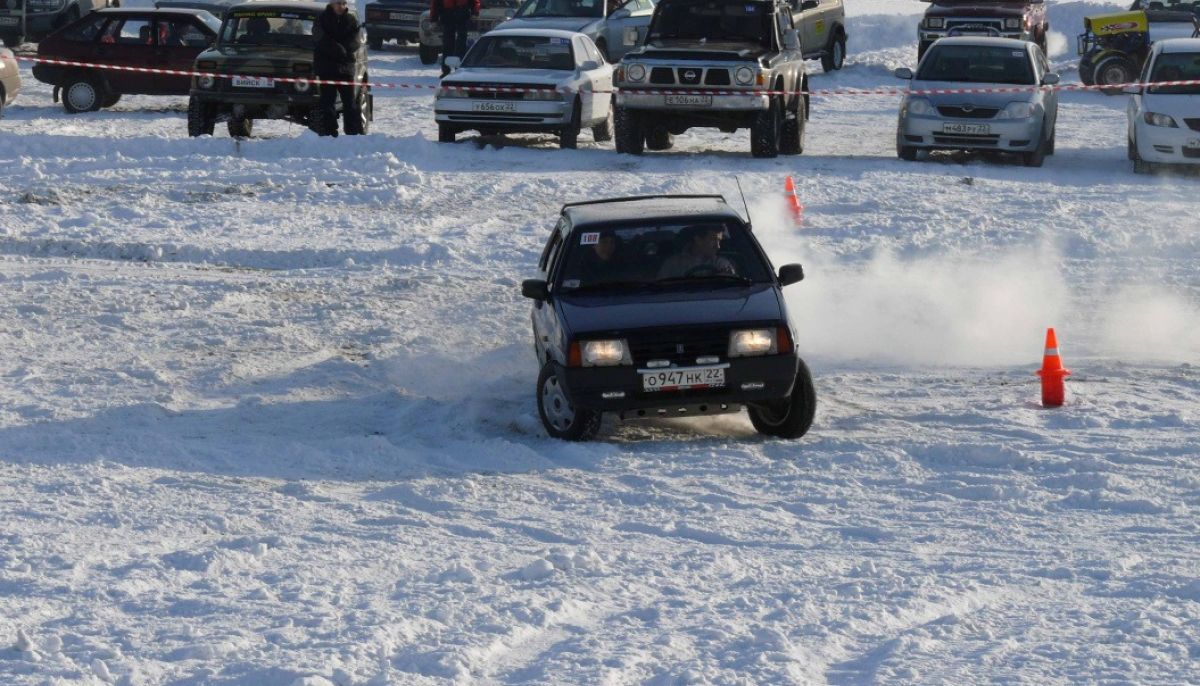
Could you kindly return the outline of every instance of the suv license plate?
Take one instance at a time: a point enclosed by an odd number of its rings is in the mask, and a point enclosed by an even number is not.
[[[725,367],[715,368],[693,368],[671,369],[642,373],[643,389],[646,392],[673,391],[697,388],[724,387],[725,383]]]
[[[402,13],[390,13],[390,19],[396,21],[412,21],[414,22],[419,20],[419,15],[414,14]]]
[[[665,95],[665,104],[669,106],[687,106],[696,107],[694,106],[708,107],[712,106],[713,98],[711,95]]]
[[[943,133],[952,134],[981,135],[988,135],[990,132],[990,126],[985,124],[969,124],[943,123]]]
[[[9,26],[14,26],[20,23],[20,17],[5,16],[0,18],[0,25]]]
[[[232,86],[236,87],[259,88],[273,88],[275,84],[274,79],[266,77],[233,76],[232,79]]]
[[[516,103],[512,102],[476,102],[472,104],[472,111],[479,112],[516,112]]]

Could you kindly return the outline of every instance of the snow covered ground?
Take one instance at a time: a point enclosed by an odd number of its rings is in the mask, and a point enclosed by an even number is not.
[[[633,159],[586,139],[571,153],[540,136],[436,144],[428,94],[379,93],[372,135],[326,141],[289,124],[266,124],[254,141],[186,138],[182,99],[125,98],[113,111],[70,117],[50,101],[49,89],[31,79],[0,125],[0,675],[0,684],[303,686],[406,684],[745,684],[1200,683],[1200,179],[1193,175],[1134,176],[1124,153],[1124,98],[1065,94],[1055,155],[1040,169],[956,155],[910,164],[894,158],[895,97],[818,100],[802,158],[750,159],[746,133],[689,132],[672,151]],[[759,438],[743,416],[606,425],[599,442],[575,446],[546,439],[536,418],[527,303],[518,295],[562,201],[634,193],[735,192],[734,175],[748,191],[757,231],[776,263],[802,261],[809,278],[787,291],[821,403],[812,433],[796,443]],[[813,76],[817,88],[894,86],[890,68],[912,64],[915,2],[850,0],[851,57],[843,73]],[[1071,376],[1065,408],[1041,409],[1036,376],[1046,326],[1056,327]],[[392,47],[371,65],[376,79],[436,82],[412,51]],[[1049,6],[1057,30],[1071,37],[1094,3],[1060,2]],[[781,219],[784,176],[794,175],[806,213],[802,230]],[[1065,49],[1053,58],[1070,82],[1074,55]]]

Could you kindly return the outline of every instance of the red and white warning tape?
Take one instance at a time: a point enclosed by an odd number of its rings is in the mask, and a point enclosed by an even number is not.
[[[1200,80],[1177,80],[1146,83],[1137,82],[1109,85],[1061,84],[1042,86],[1033,85],[978,88],[928,89],[879,88],[871,89],[817,89],[806,91],[690,89],[684,88],[630,88],[599,92],[621,92],[650,95],[792,95],[800,93],[814,97],[931,95],[1024,93],[1036,91],[1080,91],[1120,89],[1129,86],[1200,86]],[[532,86],[489,86],[453,85],[323,79],[312,77],[272,77],[273,81],[283,83],[305,83],[323,85],[362,85],[384,89],[438,90],[446,88],[456,91],[506,93],[538,91],[574,92],[574,90]],[[112,70],[128,72],[195,77],[207,76],[220,79],[258,78],[262,75],[241,75],[189,70],[178,70],[84,62],[17,55],[16,60],[77,68]]]

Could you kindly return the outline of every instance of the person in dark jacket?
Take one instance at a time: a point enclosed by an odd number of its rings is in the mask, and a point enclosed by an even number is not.
[[[313,69],[317,78],[342,81],[354,81],[357,55],[361,47],[359,22],[354,14],[349,11],[348,0],[331,0],[315,24],[313,30],[315,44]],[[334,105],[336,98],[341,97],[344,126],[347,135],[358,135],[363,133],[362,115],[356,93],[357,87],[353,85],[331,85],[321,84],[319,108],[325,127],[319,134],[337,136],[337,119]]]
[[[471,18],[480,15],[480,0],[431,0],[430,11],[430,22],[440,22],[443,32],[443,43],[442,74],[445,75],[450,71],[445,65],[445,58],[449,56],[464,57],[467,48],[466,43]]]

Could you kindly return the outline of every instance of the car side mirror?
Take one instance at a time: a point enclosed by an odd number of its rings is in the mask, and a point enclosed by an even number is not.
[[[527,298],[533,299],[539,301],[546,301],[549,297],[547,281],[539,279],[527,279],[522,282],[522,295]]]
[[[894,70],[893,75],[897,78],[907,80],[911,80],[914,76],[914,75],[911,69],[905,67],[903,68],[898,68]]]
[[[616,20],[624,19],[630,17],[631,13],[629,9],[625,8],[621,8],[616,10],[609,15],[609,19]]]
[[[785,50],[792,51],[800,50],[800,42],[798,32],[794,29],[789,29],[783,33],[783,46]]]
[[[1140,95],[1142,92],[1142,87],[1138,85],[1130,85],[1122,88],[1122,93],[1132,95]]]
[[[589,71],[597,69],[602,65],[594,60],[586,60],[580,65],[580,70],[585,71]]]
[[[461,64],[461,58],[457,56],[447,56],[444,60],[444,64],[446,68],[452,71],[457,69]]]
[[[804,273],[802,265],[794,263],[782,265],[779,269],[778,276],[781,286],[787,286],[798,282],[804,280]]]
[[[1043,76],[1042,81],[1041,80],[1042,85],[1051,86],[1058,84],[1060,82],[1060,78],[1059,74],[1055,73],[1048,73]]]
[[[800,4],[800,10],[804,11],[817,8],[819,5],[819,0],[803,0]]]

